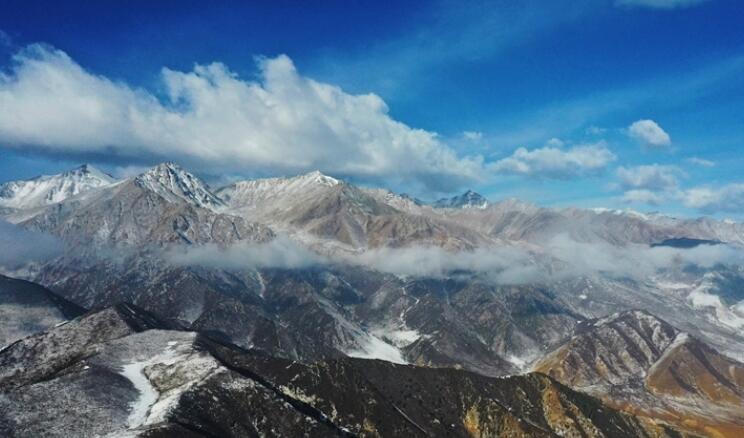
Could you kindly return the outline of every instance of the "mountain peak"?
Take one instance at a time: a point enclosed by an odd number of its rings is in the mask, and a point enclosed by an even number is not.
[[[167,199],[171,201],[184,200],[201,207],[212,208],[223,205],[223,202],[211,192],[207,184],[197,177],[185,170],[177,164],[172,162],[164,162],[135,177],[135,183],[144,188],[151,190]]]
[[[64,177],[74,177],[78,176],[98,179],[104,182],[111,183],[115,182],[117,180],[107,173],[106,173],[94,166],[86,163],[79,166],[75,168],[60,174]]]
[[[310,172],[303,175],[300,175],[292,179],[302,180],[313,183],[317,183],[329,186],[333,186],[337,185],[341,183],[341,181],[330,176],[324,174],[318,170],[315,170]]]
[[[485,209],[489,204],[486,198],[479,194],[471,190],[468,190],[460,195],[449,198],[442,198],[433,203],[434,208],[472,208]]]
[[[0,184],[0,206],[19,209],[26,209],[35,208],[60,202],[68,198],[88,191],[93,189],[115,183],[116,179],[91,165],[84,164],[76,168],[54,175],[42,175],[28,180],[12,181]]]

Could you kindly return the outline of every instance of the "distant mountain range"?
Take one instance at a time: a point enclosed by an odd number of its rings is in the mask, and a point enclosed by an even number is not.
[[[1,343],[12,345],[0,351],[0,425],[28,437],[53,423],[31,423],[23,401],[55,413],[56,435],[75,434],[75,425],[64,419],[59,394],[75,394],[74,410],[96,405],[81,421],[89,437],[108,429],[147,437],[190,432],[198,436],[293,435],[301,429],[317,434],[465,436],[577,434],[587,436],[672,436],[676,433],[736,436],[744,431],[744,418],[736,408],[743,402],[744,323],[744,224],[707,218],[687,219],[621,210],[544,208],[514,199],[488,201],[473,191],[429,204],[382,188],[360,187],[317,172],[291,177],[240,181],[214,189],[175,163],[164,163],[130,178],[117,180],[87,164],[63,174],[0,184],[0,218],[25,230],[52,235],[65,244],[63,253],[6,273],[31,282],[0,277]],[[88,392],[85,382],[115,388],[116,401]],[[358,398],[376,400],[376,409],[360,402]],[[309,375],[320,375],[329,382],[322,386]],[[222,413],[208,408],[215,396]],[[238,417],[249,408],[257,417]]]

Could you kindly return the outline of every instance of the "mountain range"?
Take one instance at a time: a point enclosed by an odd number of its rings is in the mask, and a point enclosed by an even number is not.
[[[744,431],[744,333],[744,261],[740,258],[744,224],[707,218],[687,219],[623,210],[545,208],[513,199],[490,201],[473,192],[429,203],[379,188],[357,186],[317,172],[291,177],[240,181],[215,189],[174,163],[163,163],[136,176],[119,181],[88,164],[62,174],[0,184],[0,217],[18,229],[59,239],[63,252],[4,273],[23,279],[0,278],[1,343],[9,345],[0,352],[0,430],[11,436],[116,433],[144,436],[208,436],[291,435],[430,436],[559,435],[594,436],[740,436]],[[33,422],[29,406],[49,413],[46,423]],[[79,424],[65,419],[66,408],[84,412]],[[112,393],[95,393],[102,387],[112,387]],[[239,416],[247,408],[257,416]]]

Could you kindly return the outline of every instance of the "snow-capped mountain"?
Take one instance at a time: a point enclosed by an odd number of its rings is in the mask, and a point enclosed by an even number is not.
[[[481,195],[468,189],[466,192],[460,195],[449,198],[443,198],[436,201],[431,205],[437,208],[462,208],[466,209],[470,208],[485,209],[489,204],[488,200]]]
[[[208,185],[192,174],[188,172],[176,164],[171,162],[166,162],[155,167],[136,177],[133,181],[138,185],[156,193],[171,201],[180,198],[201,207],[213,209],[222,206],[223,202],[216,196],[211,191]]]
[[[176,242],[191,243],[216,243],[223,244],[247,239],[262,241],[272,238],[273,233],[266,227],[236,216],[221,213],[222,201],[209,191],[209,187],[198,178],[172,163],[163,163],[135,177],[89,191],[84,194],[66,199],[52,206],[26,211],[17,211],[6,216],[7,220],[28,228],[52,234],[74,243],[114,244],[138,247],[144,245],[163,245]]]
[[[44,175],[28,180],[7,182],[0,185],[0,206],[17,209],[29,209],[57,203],[71,197],[93,189],[106,186],[116,182],[115,178],[88,164],[57,175]]]

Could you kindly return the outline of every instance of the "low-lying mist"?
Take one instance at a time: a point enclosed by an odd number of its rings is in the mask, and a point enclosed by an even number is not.
[[[366,250],[360,253],[337,252],[332,255],[321,255],[287,237],[279,237],[271,242],[258,244],[243,242],[224,248],[215,245],[193,246],[178,245],[170,248],[163,254],[167,261],[178,266],[196,266],[225,269],[256,269],[267,268],[298,269],[311,267],[358,266],[400,276],[442,278],[460,275],[476,275],[501,284],[541,283],[573,277],[599,274],[615,278],[641,279],[663,270],[680,269],[691,266],[706,269],[719,265],[744,265],[744,249],[727,245],[704,245],[687,249],[641,245],[616,246],[605,242],[578,242],[565,235],[558,235],[540,246],[516,244],[454,252],[433,246],[414,246],[402,248],[382,248]]]
[[[59,255],[63,252],[64,246],[61,241],[53,236],[47,234],[31,231],[2,220],[0,220],[0,268],[11,269],[16,269],[30,263],[40,263],[46,261]]]

